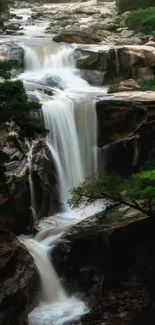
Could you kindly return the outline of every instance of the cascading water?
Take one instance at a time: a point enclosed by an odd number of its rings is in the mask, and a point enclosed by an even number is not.
[[[52,248],[56,243],[61,234],[53,235],[48,237],[48,241],[46,243],[46,239],[42,239],[40,235],[33,239],[28,239],[23,237],[19,238],[21,242],[25,245],[33,257],[39,273],[41,282],[41,293],[40,302],[39,306],[34,309],[29,315],[29,325],[62,325],[66,322],[78,319],[80,315],[86,313],[87,311],[85,304],[75,297],[69,297],[64,290],[58,277],[50,261],[50,252]]]
[[[74,187],[75,187],[87,177],[94,173],[97,167],[97,128],[95,102],[83,92],[90,88],[87,82],[80,78],[75,67],[73,56],[73,49],[64,48],[57,54],[50,54],[43,48],[39,58],[34,50],[26,47],[25,50],[25,60],[26,72],[20,77],[24,80],[26,88],[29,83],[35,83],[37,89],[37,84],[49,84],[58,83],[65,88],[63,91],[59,91],[56,95],[52,97],[45,95],[40,92],[35,92],[42,104],[42,109],[46,127],[50,131],[46,139],[56,164],[59,178],[59,185],[61,198],[62,202],[68,200],[69,190]]]
[[[40,48],[38,52],[28,47],[24,46],[25,54],[25,63],[26,71],[18,77],[23,80],[26,90],[31,92],[39,99],[41,104],[46,127],[49,131],[46,140],[50,150],[57,169],[61,199],[63,201],[67,201],[70,189],[76,186],[86,178],[95,172],[97,168],[97,123],[96,118],[95,101],[89,96],[93,91],[86,81],[82,80],[79,75],[79,71],[76,70],[73,58],[73,49],[64,48],[58,54],[51,54],[49,49]],[[55,218],[60,221],[60,225],[55,227],[56,234],[49,235],[50,231],[48,229],[48,238],[43,240],[40,233],[33,239],[22,239],[22,241],[27,247],[34,259],[38,269],[40,276],[42,288],[40,305],[29,314],[29,325],[61,325],[66,322],[74,320],[87,311],[85,304],[74,297],[70,297],[66,294],[56,273],[50,261],[49,255],[53,247],[59,239],[63,231],[72,223],[77,223],[76,213],[65,208],[65,212]],[[30,150],[29,160],[28,160],[30,168],[32,150]],[[32,180],[30,172],[30,185]],[[47,94],[53,93],[53,97]],[[66,221],[62,221],[62,215]]]

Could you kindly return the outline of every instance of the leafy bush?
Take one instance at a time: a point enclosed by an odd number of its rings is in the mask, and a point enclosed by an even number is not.
[[[47,132],[44,126],[44,122],[42,118],[36,118],[30,115],[31,111],[36,110],[40,108],[40,104],[37,102],[29,102],[23,85],[22,81],[19,80],[15,81],[6,81],[0,83],[0,120],[1,124],[13,120],[21,129],[21,135],[25,136],[32,137],[37,133],[45,135]]]
[[[118,8],[119,12],[122,13],[126,11],[130,11],[135,10],[140,8],[143,9],[153,6],[155,6],[155,0],[136,0],[138,1],[132,0],[118,0],[116,1]]]
[[[152,77],[148,79],[144,79],[141,83],[141,90],[144,91],[155,91],[155,76]]]
[[[141,32],[147,35],[151,34],[154,35],[155,33],[155,7],[149,7],[151,8],[144,9],[140,9],[127,14],[128,15],[123,15],[119,18],[123,20],[124,20],[127,26],[137,32]]]
[[[0,0],[0,12],[4,12],[7,11],[8,7],[8,1],[6,0]]]

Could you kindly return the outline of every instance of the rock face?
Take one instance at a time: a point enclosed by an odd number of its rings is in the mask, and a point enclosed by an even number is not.
[[[131,78],[138,79],[150,77],[153,73],[155,65],[155,48],[150,46],[126,46],[114,47],[109,45],[105,46],[97,45],[99,46],[80,46],[75,49],[75,57],[78,69],[91,70],[95,70],[100,71],[104,73],[104,83],[117,77],[125,78],[127,79]]]
[[[3,220],[1,219],[7,217],[1,214],[0,215],[0,224],[1,222],[0,231],[0,325],[10,325],[14,324],[19,325],[28,325],[28,314],[33,308],[37,302],[37,296],[40,290],[40,281],[38,273],[35,265],[32,258],[26,249],[19,242],[15,236],[6,230],[2,226]]]
[[[8,220],[8,226],[10,230],[17,234],[32,231],[31,227],[33,223],[33,213],[35,208],[38,219],[53,213],[56,211],[59,205],[59,196],[57,186],[57,181],[55,167],[52,161],[50,152],[43,140],[36,139],[34,142],[28,142],[28,139],[21,140],[12,135],[12,131],[8,132],[11,128],[9,125],[8,130],[1,130],[0,145],[1,152],[5,153],[7,158],[5,165],[6,172],[5,173],[9,193],[6,197],[4,204],[1,208],[6,212],[9,217]],[[33,180],[34,188],[32,187],[31,180]],[[31,157],[32,152],[32,159]]]
[[[0,61],[2,61],[6,60],[7,61],[12,60],[13,67],[13,71],[12,72],[13,76],[17,75],[23,70],[24,66],[24,50],[18,43],[10,42],[3,42],[5,43],[0,43]]]
[[[101,149],[100,153],[104,162],[104,167],[108,168],[108,170],[114,170],[124,175],[136,171],[137,167],[143,164],[147,158],[150,150],[154,149],[154,140],[155,132],[154,128],[155,124],[155,97],[154,92],[138,92],[119,93],[113,94],[99,100],[97,104],[97,112],[99,131],[99,135],[98,142]]]
[[[123,324],[130,324],[129,319],[132,319],[133,323],[138,324],[136,321],[137,317],[149,302],[149,294],[145,286],[151,284],[154,289],[154,259],[152,253],[148,253],[154,251],[154,237],[152,229],[154,221],[148,218],[145,218],[142,214],[124,206],[121,206],[114,209],[84,220],[66,230],[60,243],[54,249],[52,256],[52,260],[60,276],[67,280],[67,286],[70,286],[71,292],[77,290],[84,293],[83,299],[89,300],[89,305],[91,309],[93,305],[97,305],[92,312],[82,320],[82,324],[88,321],[92,320],[98,324],[102,324],[105,320],[107,324],[122,324],[122,316],[123,318]],[[127,297],[129,303],[125,302]],[[133,305],[133,298],[136,303]]]

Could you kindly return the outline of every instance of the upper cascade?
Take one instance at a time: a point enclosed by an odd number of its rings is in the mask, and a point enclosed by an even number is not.
[[[80,77],[80,72],[76,68],[74,58],[74,49],[66,47],[63,48],[56,53],[51,53],[50,49],[46,48],[35,48],[24,46],[25,54],[25,72],[19,76],[24,81],[25,87],[29,90],[33,91],[42,104],[42,110],[46,127],[49,131],[46,139],[54,161],[57,168],[59,182],[60,194],[62,201],[66,201],[69,196],[69,190],[78,185],[87,177],[92,175],[97,169],[97,124],[95,102],[89,95],[92,89],[87,82]],[[50,89],[54,94],[53,96],[43,93],[43,89]]]

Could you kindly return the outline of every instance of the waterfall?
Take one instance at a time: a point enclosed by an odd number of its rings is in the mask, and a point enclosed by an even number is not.
[[[52,248],[60,237],[62,233],[55,235],[57,236],[49,235],[51,230],[48,230],[48,239],[46,242],[46,232],[38,235],[33,239],[28,239],[23,236],[18,239],[26,246],[30,253],[33,257],[39,273],[41,282],[41,298],[39,306],[34,309],[29,315],[29,325],[62,325],[66,322],[76,320],[83,314],[87,312],[88,310],[83,302],[73,296],[69,297],[63,288],[61,284],[60,280],[55,271],[51,263],[50,258],[50,253]],[[47,245],[50,243],[50,246]]]
[[[94,94],[97,94],[98,89],[91,88],[87,82],[81,79],[80,75],[75,66],[73,55],[74,50],[70,48],[65,47],[56,54],[51,53],[49,48],[33,48],[24,46],[25,54],[25,65],[26,71],[18,77],[23,80],[26,89],[34,93],[40,101],[46,127],[49,131],[46,140],[56,166],[59,180],[60,195],[62,201],[67,201],[70,189],[80,184],[87,176],[91,176],[97,169],[97,123],[95,102],[93,98]],[[76,224],[81,219],[86,217],[83,213],[78,220],[77,212],[72,212],[64,203],[65,209],[56,216],[56,226],[52,229],[46,230],[43,234],[39,232],[36,237],[32,239],[22,238],[20,239],[27,248],[33,257],[39,273],[41,282],[41,294],[39,306],[32,311],[29,315],[29,325],[62,325],[71,321],[77,320],[80,316],[88,311],[84,303],[75,297],[69,297],[62,286],[61,282],[51,262],[50,257],[53,246],[55,246],[61,235],[71,224]],[[32,210],[35,213],[35,204],[34,189],[32,179],[32,170],[31,165],[32,161],[33,145],[31,145],[28,157],[29,178]],[[53,96],[47,95],[44,90],[51,90]],[[55,220],[53,215],[51,221]]]
[[[56,165],[58,174],[61,200],[66,201],[69,196],[69,190],[74,187],[78,186],[85,178],[92,175],[97,170],[97,124],[95,102],[90,96],[90,87],[88,83],[81,78],[75,66],[74,57],[74,49],[65,47],[56,54],[49,53],[49,49],[35,50],[29,47],[25,47],[25,65],[26,69],[25,73],[20,76],[26,84],[29,83],[34,85],[41,84],[45,87],[47,85],[53,89],[63,88],[53,97],[46,95],[39,90],[36,93],[42,105],[43,114],[46,127],[49,131],[46,140]]]

